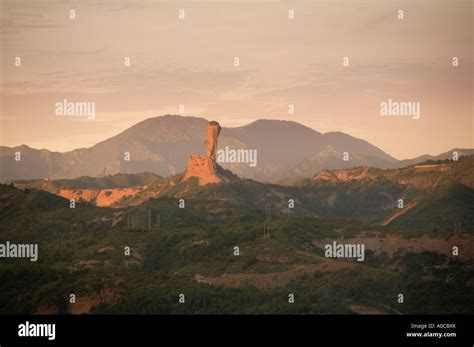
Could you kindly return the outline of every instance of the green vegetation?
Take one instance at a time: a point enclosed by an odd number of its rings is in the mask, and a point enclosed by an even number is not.
[[[394,233],[391,229],[355,221],[321,219],[306,217],[269,217],[257,212],[252,213],[240,206],[220,201],[187,200],[185,210],[179,210],[176,199],[167,198],[152,200],[141,206],[125,209],[107,209],[81,204],[69,210],[68,201],[43,192],[18,190],[8,186],[2,186],[2,195],[17,203],[2,206],[2,239],[14,242],[32,242],[30,236],[40,245],[39,261],[3,259],[0,265],[0,313],[30,313],[51,306],[58,313],[75,312],[67,302],[68,293],[75,293],[79,302],[91,303],[85,312],[96,313],[244,313],[248,314],[263,313],[352,313],[350,305],[362,305],[390,313],[472,313],[474,296],[468,282],[474,274],[463,262],[453,262],[438,253],[401,253],[391,256],[367,251],[367,260],[362,264],[348,260],[328,260],[312,241],[341,237],[349,238],[364,235]],[[127,214],[146,216],[148,209],[161,211],[163,218],[160,225],[127,227]],[[406,302],[402,305],[395,302],[398,292],[404,292]],[[122,218],[114,225],[112,215],[123,212]],[[295,304],[288,304],[288,293],[295,294]],[[181,293],[185,294],[186,304],[180,304],[177,297]],[[125,247],[131,247],[131,256],[124,256]],[[235,245],[239,247],[240,256],[233,255]],[[48,204],[41,203],[38,199],[47,199]],[[174,222],[180,213],[181,223]],[[25,214],[30,214],[31,219],[25,219]],[[42,207],[37,210],[32,203]],[[221,213],[211,213],[217,208]]]
[[[325,182],[298,180],[284,186],[245,180],[201,187],[193,179],[179,185],[180,175],[152,181],[149,188],[163,193],[156,199],[130,197],[122,201],[123,207],[103,208],[79,202],[74,209],[69,208],[69,201],[44,191],[29,188],[21,190],[9,185],[0,185],[0,242],[39,243],[39,258],[36,263],[25,259],[0,259],[0,313],[194,313],[297,314],[362,313],[366,310],[392,314],[407,313],[474,313],[473,262],[466,254],[471,254],[474,219],[474,195],[470,179],[463,172],[471,172],[472,159],[461,158],[458,163],[448,163],[452,167],[436,174],[411,168],[396,170],[369,170],[370,177],[361,181]],[[332,240],[367,243],[364,263],[348,259],[329,259],[324,256],[324,245]],[[415,204],[386,226],[381,226],[378,222],[395,211],[395,201],[400,195]],[[94,180],[94,186],[125,185],[135,180],[130,175]],[[451,256],[452,236],[460,243],[460,257]],[[77,294],[77,304],[71,306],[67,300],[70,293]],[[289,198],[295,199],[295,209],[287,210]],[[289,293],[295,294],[295,304],[288,303]],[[185,304],[179,304],[178,297],[181,293],[185,295]],[[405,303],[399,305],[397,297],[402,292]],[[185,198],[185,208],[179,208],[180,198]],[[86,177],[77,181],[89,185]]]

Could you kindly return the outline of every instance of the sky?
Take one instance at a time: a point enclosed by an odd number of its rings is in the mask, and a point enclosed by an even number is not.
[[[297,121],[320,132],[341,131],[370,142],[400,160],[424,154],[438,154],[454,148],[473,148],[473,8],[472,1],[445,0],[375,1],[158,1],[12,1],[0,0],[0,146],[27,145],[61,152],[94,145],[149,117],[179,113],[179,105],[185,105],[184,115],[216,120],[224,127],[242,126],[258,119],[280,119]],[[380,115],[380,104],[388,100],[420,103],[421,118]],[[94,118],[55,115],[56,103],[65,100],[76,102],[94,102],[96,113]],[[348,57],[350,66],[343,66],[343,57]],[[124,57],[130,57],[130,67],[124,64]],[[459,65],[453,67],[453,57],[458,57]],[[15,66],[16,57],[21,57],[21,66]],[[294,113],[287,112],[290,104],[294,105]],[[289,19],[289,10],[294,10],[294,19]],[[234,66],[234,57],[239,57],[239,66]],[[75,19],[70,18],[70,10],[75,10]],[[398,19],[400,8],[405,18]]]

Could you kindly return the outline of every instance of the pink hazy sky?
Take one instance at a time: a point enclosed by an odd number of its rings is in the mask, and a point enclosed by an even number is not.
[[[91,146],[147,118],[167,114],[178,114],[179,104],[185,104],[185,114],[219,121],[222,126],[240,126],[261,118],[294,120],[321,132],[341,131],[366,140],[399,159],[409,158],[424,154],[436,154],[458,147],[473,147],[472,73],[473,6],[471,1],[328,1],[292,1],[160,1],[116,2],[4,1],[0,2],[1,30],[0,145],[11,146],[26,144],[32,147],[62,151]],[[388,100],[421,102],[421,118],[417,121],[407,117],[382,117],[379,112],[379,103]],[[55,103],[63,100],[96,102],[96,119],[55,116]],[[22,67],[14,67],[15,57],[22,57]],[[124,67],[124,57],[131,57],[131,67]],[[459,57],[459,67],[452,67],[452,57]],[[295,104],[295,114],[288,114],[288,104]],[[342,59],[349,56],[350,66],[342,67]],[[295,19],[288,20],[289,9],[295,9]],[[240,57],[240,67],[233,66],[233,57]],[[405,19],[397,19],[399,8],[404,10]],[[185,20],[178,19],[180,9],[185,9]],[[70,9],[76,10],[76,19],[69,19]]]

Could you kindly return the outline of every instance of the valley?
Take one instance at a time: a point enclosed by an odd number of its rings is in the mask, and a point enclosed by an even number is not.
[[[383,314],[418,313],[471,313],[474,306],[473,286],[474,232],[471,172],[474,163],[472,157],[462,157],[459,161],[422,168],[410,167],[392,170],[359,168],[320,172],[308,179],[285,180],[284,184],[267,184],[244,179],[200,186],[196,177],[183,182],[181,174],[165,178],[148,174],[111,176],[105,179],[85,177],[72,180],[22,181],[0,186],[1,239],[16,243],[28,240],[39,244],[38,261],[32,266],[29,261],[17,262],[6,261],[1,263],[0,312],[81,314],[88,313],[188,313],[201,314],[244,313]],[[327,258],[324,245],[333,244],[364,244],[365,250],[364,262],[353,258]],[[107,206],[97,197],[106,195],[107,190],[112,198],[125,191],[124,195]],[[70,195],[62,196],[65,189],[79,197],[75,210],[68,207]],[[400,214],[395,201],[400,196],[406,197],[405,212]],[[70,292],[76,294],[77,304],[67,303]],[[403,293],[405,300],[403,304],[397,302],[398,293]],[[179,209],[179,200],[183,197],[187,207]],[[289,293],[295,294],[295,303],[288,303]],[[295,201],[294,209],[288,209],[289,198]],[[185,294],[185,304],[179,303],[178,296]],[[234,247],[239,247],[239,256],[234,256]],[[453,255],[454,246],[459,248],[458,255]],[[128,256],[124,251],[127,246],[131,250]]]
[[[26,229],[35,234],[40,247],[38,260],[33,267],[27,262],[2,262],[0,270],[2,274],[0,308],[2,312],[43,313],[258,313],[355,313],[360,306],[389,313],[469,313],[473,305],[472,234],[464,233],[452,239],[449,232],[436,233],[414,232],[407,234],[403,231],[359,222],[299,217],[266,217],[262,214],[250,216],[244,211],[232,213],[233,206],[223,206],[221,213],[231,217],[224,220],[214,212],[215,202],[205,203],[189,200],[187,215],[178,217],[167,214],[160,225],[149,229],[146,225],[129,228],[123,219],[112,227],[113,211],[104,212],[104,208],[81,206],[77,208],[92,209],[82,221],[71,219],[68,208],[45,211],[27,224],[23,223],[7,237],[12,240],[21,239]],[[365,260],[331,259],[324,256],[324,245],[329,239],[344,242],[364,242],[366,246]],[[80,222],[86,225],[95,219],[94,214],[101,218],[79,233],[64,233],[58,238],[57,230],[73,230],[76,223]],[[164,213],[165,206],[179,214],[176,201],[166,199],[161,209]],[[453,244],[459,244],[462,256],[454,257],[449,252]],[[396,304],[397,292],[403,292],[406,298],[405,305]],[[67,304],[70,292],[76,295],[77,305]],[[295,304],[287,304],[288,293],[296,294]],[[179,304],[178,297],[182,292],[186,297],[186,305]],[[239,257],[233,254],[234,246],[240,247]],[[132,248],[129,256],[124,255],[125,246]],[[264,239],[264,227],[269,231]]]

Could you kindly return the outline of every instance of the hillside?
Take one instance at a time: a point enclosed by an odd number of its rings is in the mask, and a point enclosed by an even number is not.
[[[400,215],[397,225],[409,228],[426,226],[430,228],[437,223],[439,229],[451,229],[455,220],[462,221],[468,230],[474,231],[474,222],[468,217],[471,204],[470,195],[474,190],[472,175],[474,164],[474,156],[462,158],[457,162],[444,162],[436,165],[430,164],[409,166],[405,168],[384,170],[364,167],[345,170],[326,170],[319,172],[310,179],[303,178],[287,179],[277,184],[266,184],[250,180],[235,181],[230,183],[198,187],[196,183],[180,184],[178,175],[168,180],[156,182],[138,194],[117,202],[115,206],[137,205],[154,196],[163,196],[199,199],[219,199],[261,210],[271,211],[276,215],[294,214],[302,216],[315,216],[323,218],[347,218],[373,222],[382,221],[393,214],[400,212],[397,206],[398,199],[404,199],[405,210],[418,206],[408,214]],[[418,226],[412,222],[400,222],[410,218],[415,211],[437,201],[433,196],[442,198],[439,204],[445,204],[447,209],[456,210],[460,213],[450,216],[441,214],[435,206],[425,209],[426,218],[436,217],[437,222],[422,221]],[[294,199],[294,209],[288,209],[289,199]],[[450,190],[446,188],[457,184],[458,189]],[[448,201],[444,194],[450,195]],[[439,221],[445,217],[444,222]]]
[[[415,204],[404,213],[390,222],[390,226],[403,229],[408,229],[445,230],[459,231],[464,228],[468,231],[472,230],[474,226],[474,189],[468,187],[460,183],[451,181],[446,181],[436,189],[427,191]]]
[[[208,122],[204,118],[175,116],[168,115],[146,119],[115,136],[88,148],[82,148],[63,153],[34,149],[24,145],[12,148],[0,146],[0,181],[39,179],[70,179],[83,176],[104,177],[109,175],[148,172],[165,177],[185,170],[188,156],[192,154],[203,155],[203,144],[202,135]],[[387,168],[399,167],[416,163],[429,158],[422,157],[408,161],[398,161],[378,148],[365,141],[340,132],[335,132],[323,134],[296,122],[276,120],[259,120],[244,126],[233,128],[222,128],[218,149],[249,149],[256,150],[258,155],[257,165],[253,167],[246,163],[220,163],[223,168],[230,170],[241,177],[264,181],[271,181],[294,175],[311,176],[317,171],[325,169],[339,169],[360,166]],[[350,161],[342,161],[342,152],[350,152]],[[21,152],[22,161],[14,161],[15,152]],[[130,161],[124,160],[124,152],[130,153]],[[473,150],[459,150],[460,154],[468,154]],[[449,158],[449,152],[442,156]]]
[[[272,314],[296,313],[303,314],[356,314],[368,311],[383,314],[418,313],[471,313],[474,306],[471,265],[474,254],[474,237],[466,233],[461,234],[421,232],[409,236],[395,229],[348,220],[320,219],[293,216],[269,216],[239,205],[216,200],[186,199],[186,208],[180,210],[177,199],[166,198],[154,199],[136,207],[111,209],[79,204],[76,209],[69,209],[68,201],[44,191],[22,190],[0,184],[0,199],[2,206],[0,217],[1,240],[39,242],[38,262],[5,260],[0,265],[0,313],[72,314],[103,313],[156,314],[184,313],[203,314],[253,314],[257,313]],[[364,262],[325,258],[323,245],[329,241],[365,242],[367,248]],[[463,251],[458,259],[453,259],[449,252],[451,244],[463,244]],[[398,292],[404,292],[406,301],[402,306],[396,302]],[[71,304],[66,299],[71,292],[76,294],[77,304]],[[179,293],[186,295],[186,305],[178,304]],[[288,293],[295,294],[295,304],[288,304]],[[131,255],[124,255],[125,246],[131,247]],[[240,250],[238,257],[233,253],[237,245]],[[147,223],[150,212],[152,223]]]
[[[285,179],[275,184],[263,183],[247,179],[240,179],[228,171],[222,171],[222,175],[227,175],[233,179],[224,183],[199,186],[197,179],[183,180],[183,175],[179,174],[163,178],[148,175],[135,177],[127,176],[127,182],[141,182],[141,185],[131,186],[104,187],[103,179],[85,178],[74,180],[48,181],[46,189],[51,186],[56,188],[53,192],[69,199],[84,200],[99,206],[108,206],[116,208],[125,208],[129,206],[138,206],[150,200],[164,197],[178,199],[219,200],[276,216],[289,215],[325,218],[355,219],[373,223],[385,223],[408,229],[423,227],[451,230],[456,219],[463,222],[466,230],[474,231],[474,222],[466,216],[470,213],[470,194],[474,188],[472,177],[474,165],[474,157],[461,157],[458,162],[446,161],[437,164],[429,163],[411,166],[399,169],[380,169],[363,167],[337,170],[324,170],[317,173],[311,178],[298,177]],[[448,190],[450,198],[440,197],[440,204],[446,204],[446,209],[456,210],[460,213],[448,214],[440,214],[439,207],[431,206],[450,184],[456,183],[464,189]],[[426,208],[424,219],[434,218],[437,222],[430,222],[424,220],[418,224],[410,219],[416,220],[417,210]],[[20,188],[27,187],[31,188],[40,187],[44,182],[40,181],[20,182],[16,186]],[[399,198],[404,200],[404,208],[400,210],[397,206]],[[289,208],[290,199],[294,201],[294,208]],[[113,175],[107,180],[118,181]],[[445,217],[444,223],[438,220]]]
[[[143,172],[145,173],[129,174],[117,174],[104,177],[92,177],[84,176],[73,179],[47,180],[16,180],[14,185],[18,188],[32,188],[45,190],[56,194],[60,188],[71,189],[104,189],[123,188],[146,185],[161,179],[163,177],[150,173]]]

